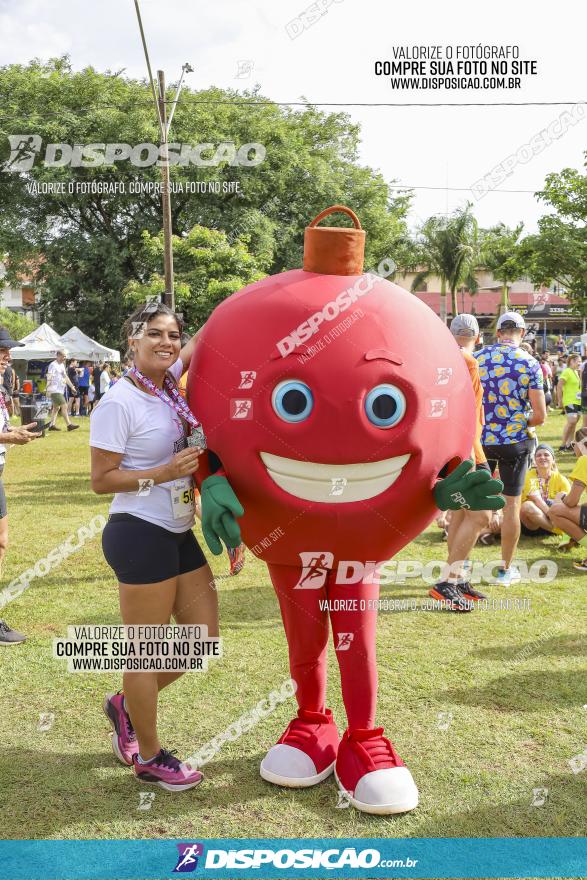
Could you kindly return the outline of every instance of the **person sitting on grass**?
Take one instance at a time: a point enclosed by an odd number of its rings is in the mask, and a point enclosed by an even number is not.
[[[553,448],[545,443],[539,443],[534,456],[535,465],[527,471],[522,496],[522,503],[520,513],[521,526],[522,534],[535,537],[556,534],[562,534],[561,530],[554,527],[550,519],[550,510],[554,502],[560,500],[561,495],[569,493],[571,489],[569,480],[558,471]]]
[[[565,533],[578,544],[587,547],[587,504],[580,504],[581,498],[587,486],[587,429],[581,428],[577,433],[573,447],[577,460],[574,468],[570,475],[572,483],[570,491],[564,495],[550,507],[549,518],[554,527],[558,528]],[[587,559],[583,559],[580,563],[574,563],[574,567],[587,571]]]

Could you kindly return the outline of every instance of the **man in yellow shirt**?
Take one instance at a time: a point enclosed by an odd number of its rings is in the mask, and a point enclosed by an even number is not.
[[[587,504],[580,504],[581,498],[587,487],[587,429],[583,428],[577,432],[573,446],[577,461],[570,477],[572,484],[570,491],[558,501],[554,503],[550,509],[549,517],[554,526],[560,529],[581,545],[587,547]],[[573,565],[582,570],[587,570],[587,558]]]
[[[535,453],[535,466],[527,471],[525,482],[522,492],[522,501],[520,515],[522,533],[529,536],[542,536],[554,534],[562,534],[561,530],[554,527],[550,519],[550,510],[556,500],[560,500],[561,495],[569,493],[571,489],[571,483],[558,470],[555,459],[554,450],[547,443],[539,443]]]

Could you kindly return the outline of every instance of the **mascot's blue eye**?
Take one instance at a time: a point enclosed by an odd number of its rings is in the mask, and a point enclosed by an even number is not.
[[[400,389],[393,385],[383,384],[377,386],[370,391],[365,400],[365,412],[370,422],[378,427],[389,428],[399,424],[406,411],[406,400]]]
[[[274,410],[280,418],[291,423],[301,422],[308,418],[313,408],[313,396],[308,386],[299,381],[289,380],[278,383],[272,394],[272,403]]]

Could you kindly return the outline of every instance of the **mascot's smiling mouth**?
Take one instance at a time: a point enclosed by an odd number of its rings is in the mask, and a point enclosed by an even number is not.
[[[260,456],[272,480],[284,491],[302,500],[325,503],[347,503],[366,500],[376,497],[390,487],[397,479],[410,458],[408,454],[373,462],[350,464],[323,464],[286,458],[269,453],[261,452]]]

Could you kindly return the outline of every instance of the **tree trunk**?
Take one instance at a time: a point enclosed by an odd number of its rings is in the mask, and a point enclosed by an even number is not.
[[[453,318],[459,314],[458,307],[457,294],[457,290],[451,288],[451,309]]]
[[[502,286],[501,298],[500,315],[509,310],[508,287],[507,282],[504,282]]]
[[[444,278],[441,278],[440,303],[440,318],[446,325],[447,321],[446,294],[446,282]]]

